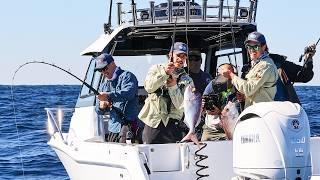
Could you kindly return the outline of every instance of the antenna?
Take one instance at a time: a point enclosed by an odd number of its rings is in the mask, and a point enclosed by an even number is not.
[[[104,32],[110,34],[112,32],[111,27],[111,19],[112,15],[111,17],[112,13],[112,8],[113,0],[110,0],[109,13],[108,19],[108,23],[106,24],[104,24]]]

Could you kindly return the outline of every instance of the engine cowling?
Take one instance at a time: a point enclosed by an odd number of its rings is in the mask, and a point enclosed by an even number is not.
[[[253,179],[292,179],[296,180],[303,179],[308,179],[311,175],[310,137],[310,130],[308,118],[306,113],[300,105],[289,102],[265,102],[255,104],[247,108],[240,115],[237,121],[233,137],[233,168],[235,173],[241,177]]]

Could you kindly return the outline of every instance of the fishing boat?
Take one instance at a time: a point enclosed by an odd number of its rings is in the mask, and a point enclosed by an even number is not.
[[[70,178],[74,180],[98,179],[122,180],[127,179],[141,180],[214,179],[222,180],[233,179],[288,179],[292,180],[311,179],[320,179],[320,137],[311,137],[308,118],[301,105],[288,102],[277,102],[259,103],[244,110],[238,117],[234,131],[233,140],[217,141],[207,141],[199,148],[191,142],[160,144],[114,143],[105,141],[106,126],[109,116],[105,115],[99,117],[95,111],[96,96],[92,89],[83,84],[72,115],[69,127],[65,130],[61,127],[65,115],[71,109],[47,108],[48,122],[50,138],[48,143],[58,156],[65,168]],[[95,63],[95,57],[105,52],[112,54],[118,65],[134,73],[139,81],[139,109],[143,104],[147,94],[142,84],[149,66],[165,61],[173,40],[187,42],[190,50],[197,50],[201,52],[203,61],[202,67],[204,71],[214,75],[219,64],[230,62],[239,70],[248,60],[244,43],[246,37],[249,33],[257,30],[256,22],[257,0],[252,0],[244,2],[237,0],[231,2],[220,0],[215,3],[205,0],[200,1],[188,0],[156,2],[152,1],[138,4],[132,0],[130,5],[119,2],[114,4],[111,0],[109,8],[109,22],[104,25],[104,33],[92,44],[80,54],[84,56],[89,56],[90,61],[85,77],[85,82],[97,90],[105,79],[98,71],[94,71]],[[117,22],[113,23],[112,18],[112,9],[116,9]]]

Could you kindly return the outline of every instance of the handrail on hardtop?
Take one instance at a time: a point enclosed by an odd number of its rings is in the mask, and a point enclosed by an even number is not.
[[[190,20],[195,20],[204,22],[209,21],[217,22],[221,22],[225,20],[236,22],[240,21],[244,22],[249,23],[255,22],[256,19],[257,3],[258,0],[249,0],[251,6],[247,7],[240,6],[240,0],[235,0],[234,6],[224,5],[224,0],[219,0],[219,5],[209,5],[207,0],[202,0],[202,6],[195,3],[190,4],[190,0],[184,0],[179,1],[167,0],[167,3],[161,3],[165,7],[161,7],[161,4],[155,6],[155,1],[150,1],[150,7],[142,9],[137,9],[137,5],[133,0],[131,6],[131,10],[127,11],[123,11],[122,5],[121,1],[117,3],[118,17],[118,25],[121,25],[123,23],[133,23],[134,26],[139,25],[147,24],[164,23],[172,23],[174,15],[178,17],[181,23],[181,19],[186,23],[190,22]],[[233,9],[233,15],[224,15],[224,10],[228,10]],[[219,12],[215,15],[208,15],[209,10],[216,10]],[[132,15],[130,19],[124,19],[122,15],[127,13]],[[160,17],[159,13],[164,13],[166,14]],[[140,18],[136,17],[139,12],[140,14]],[[179,3],[179,6],[173,4]],[[156,15],[158,12],[158,16]]]

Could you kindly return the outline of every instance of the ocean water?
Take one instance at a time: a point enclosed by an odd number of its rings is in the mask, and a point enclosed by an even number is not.
[[[11,86],[0,86],[0,176],[0,180],[12,179],[49,180],[68,180],[69,178],[63,166],[52,149],[47,145],[48,137],[46,127],[46,113],[44,108],[49,107],[60,107],[73,108],[76,102],[81,86],[61,85],[55,86],[13,86],[14,97],[14,101],[12,101],[11,90]],[[306,110],[310,121],[312,135],[320,135],[320,87],[310,86],[300,86],[296,88],[301,100],[303,108]],[[68,125],[68,120],[64,122]],[[19,135],[16,133],[18,128]]]

